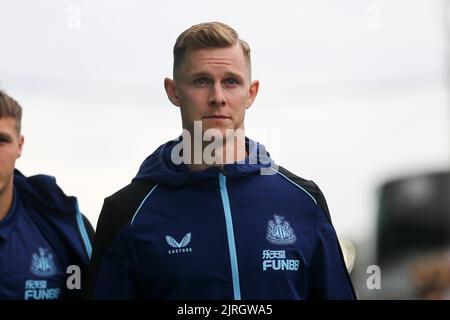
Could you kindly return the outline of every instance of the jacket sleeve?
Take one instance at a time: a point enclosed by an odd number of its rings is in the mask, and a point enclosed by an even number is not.
[[[81,280],[85,281],[87,275],[87,271],[90,257],[91,257],[91,244],[94,242],[95,232],[91,224],[86,216],[80,212],[82,219],[82,225],[79,224],[78,226],[84,251],[78,255],[70,254],[71,259],[75,259],[76,256],[81,256],[84,258],[75,260],[71,260],[70,265],[76,265],[80,267],[81,271]],[[67,300],[76,299],[76,300],[84,298],[84,293],[85,283],[82,282],[81,290],[77,289],[68,289],[67,285],[63,291],[63,299]],[[87,239],[83,237],[82,232],[82,228],[86,233]]]
[[[133,248],[132,241],[129,230],[130,226],[126,226],[116,237],[109,248],[105,252],[100,263],[92,293],[92,299],[99,300],[125,300],[137,298],[136,289],[136,265],[135,252]]]
[[[349,275],[346,268],[343,256],[337,237],[335,230],[321,207],[317,205],[316,220],[316,237],[314,250],[310,266],[309,278],[309,299],[325,299],[354,300],[356,297]]]
[[[132,275],[135,266],[134,257],[135,257],[130,237],[130,228],[128,215],[124,214],[120,202],[107,198],[104,203],[99,219],[93,248],[93,252],[88,271],[85,297],[95,299],[131,299],[135,298],[134,280]]]
[[[130,223],[135,213],[145,197],[155,184],[147,182],[138,181],[134,181],[109,197],[105,199],[103,207],[98,220],[92,255],[89,265],[85,289],[85,298],[104,299],[132,299],[136,298],[136,285],[137,281],[135,280],[136,252],[132,236]]]

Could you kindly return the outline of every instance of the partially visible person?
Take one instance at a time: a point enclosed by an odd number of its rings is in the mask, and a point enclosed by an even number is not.
[[[22,107],[12,98],[0,89],[0,284],[0,300],[30,300],[75,299],[81,297],[82,283],[91,252],[91,242],[94,232],[88,220],[81,214],[75,197],[66,196],[56,183],[55,178],[45,175],[26,177],[15,168],[16,160],[21,156],[24,140],[21,130]]]
[[[412,282],[420,299],[435,300],[450,300],[450,250],[445,251],[440,251],[434,252],[428,255],[422,255],[415,258],[416,261],[412,264],[411,272]]]

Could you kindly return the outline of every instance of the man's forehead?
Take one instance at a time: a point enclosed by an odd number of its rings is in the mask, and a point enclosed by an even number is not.
[[[13,125],[17,122],[17,119],[12,117],[7,116],[5,117],[0,117],[0,125],[4,127],[8,126]]]
[[[16,130],[17,119],[10,117],[0,117],[0,132],[6,133],[10,133]]]
[[[221,67],[229,67],[234,69],[243,71],[246,67],[246,63],[244,55],[242,49],[239,44],[231,47],[219,48],[205,48],[189,50],[186,52],[184,65],[189,71],[199,69],[216,66]]]

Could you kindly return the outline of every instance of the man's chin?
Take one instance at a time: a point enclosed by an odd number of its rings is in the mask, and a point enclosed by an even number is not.
[[[210,128],[203,130],[202,135],[203,135],[203,139],[209,141],[213,138],[217,139],[218,138],[224,139],[229,139],[239,135],[239,134],[243,134],[243,130],[241,129],[227,128],[221,128],[213,127],[215,128]]]

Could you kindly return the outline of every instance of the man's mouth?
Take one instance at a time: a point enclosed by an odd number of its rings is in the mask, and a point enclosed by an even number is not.
[[[210,116],[205,116],[202,118],[207,119],[230,119],[230,117],[222,115],[212,115]]]

